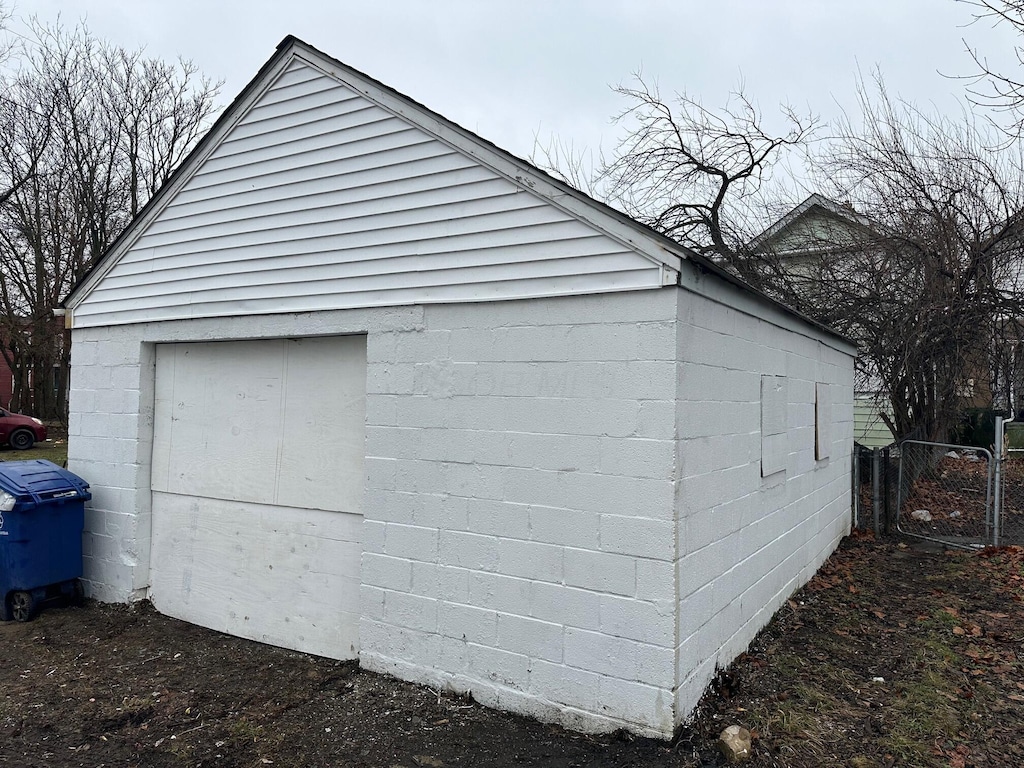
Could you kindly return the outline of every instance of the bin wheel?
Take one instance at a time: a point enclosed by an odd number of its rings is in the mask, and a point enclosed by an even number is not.
[[[24,591],[17,591],[12,593],[9,599],[11,616],[15,621],[22,622],[27,622],[32,618],[36,605],[31,593]]]
[[[34,435],[29,430],[23,429],[18,429],[10,435],[8,440],[10,445],[13,449],[21,451],[31,449],[35,441]]]
[[[76,579],[73,584],[71,604],[75,606],[80,606],[84,605],[85,595],[84,587],[81,582],[82,581]]]

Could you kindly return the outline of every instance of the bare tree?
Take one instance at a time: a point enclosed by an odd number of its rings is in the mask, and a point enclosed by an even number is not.
[[[882,413],[897,437],[921,427],[932,439],[944,440],[965,406],[990,404],[992,397],[991,366],[1005,346],[1005,336],[1014,337],[1024,305],[1021,264],[1024,251],[1022,161],[1016,146],[997,148],[991,132],[966,113],[959,121],[930,115],[889,96],[880,77],[871,89],[861,86],[857,119],[843,118],[834,127],[832,138],[809,157],[815,186],[849,206],[837,227],[817,227],[812,247],[798,252],[771,238],[756,240],[734,265],[743,276],[799,310],[849,335],[860,344],[860,378],[889,397],[891,414]]]
[[[61,328],[54,321],[51,311],[169,176],[198,139],[212,116],[217,85],[199,76],[191,63],[169,64],[98,41],[82,26],[73,30],[37,24],[32,27],[33,42],[18,52],[17,68],[0,85],[5,96],[1,103],[9,127],[0,139],[20,148],[18,152],[0,152],[0,188],[9,191],[0,200],[0,350],[14,375],[14,396],[10,406],[53,418],[63,413],[68,353]]]
[[[787,127],[782,134],[765,131],[764,118],[753,102],[740,91],[732,94],[730,103],[717,113],[683,92],[675,94],[674,103],[666,102],[657,90],[640,81],[637,87],[616,89],[634,104],[615,118],[621,123],[631,119],[635,125],[618,146],[613,160],[601,170],[610,201],[639,220],[700,251],[724,256],[735,250],[743,240],[737,240],[740,206],[758,196],[772,169],[786,149],[804,145],[816,126],[814,117],[802,117],[789,107],[782,107]]]
[[[732,107],[716,113],[683,94],[670,103],[648,86],[619,90],[632,104],[618,118],[630,118],[629,130],[610,161],[602,163],[586,189],[652,227],[713,258],[761,290],[858,341],[858,378],[862,387],[884,393],[892,405],[886,417],[898,438],[920,427],[933,438],[945,438],[964,406],[990,397],[990,362],[1004,348],[997,337],[1013,334],[1022,306],[1021,266],[1024,163],[1015,147],[999,147],[992,134],[966,113],[959,121],[930,116],[889,97],[879,76],[871,87],[861,86],[859,112],[836,123],[827,138],[810,141],[816,122],[783,108],[787,130],[771,133],[751,100],[734,94]],[[830,209],[801,235],[801,243],[768,224],[796,201],[780,199],[764,185],[775,165],[794,148],[805,155],[807,183],[826,194]]]
[[[40,159],[52,133],[50,124],[52,99],[44,99],[39,103],[25,103],[13,98],[8,91],[9,85],[0,81],[0,124],[6,127],[0,131],[0,205],[7,201],[16,191],[37,173]],[[0,41],[0,66],[4,66],[16,48],[10,38],[2,37]],[[7,5],[0,1],[0,36],[5,35],[12,15]]]
[[[13,14],[11,7],[7,2],[0,2],[0,65],[4,64],[15,47],[11,37],[7,33]]]
[[[782,105],[783,131],[773,132],[766,129],[764,115],[739,88],[722,110],[712,110],[685,92],[676,92],[670,101],[637,73],[635,87],[619,86],[614,90],[630,104],[612,119],[624,128],[623,137],[609,159],[602,157],[594,170],[587,167],[588,153],[555,142],[534,151],[533,161],[571,185],[606,202],[697,251],[725,259],[743,245],[746,237],[747,205],[761,205],[763,184],[788,150],[804,147],[819,125],[816,117],[800,114],[787,105]]]

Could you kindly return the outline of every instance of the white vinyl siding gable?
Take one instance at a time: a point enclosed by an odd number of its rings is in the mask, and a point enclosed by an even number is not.
[[[662,265],[641,255],[304,62],[293,60],[236,124],[74,310],[76,328],[147,321],[442,302],[508,299],[661,287]]]

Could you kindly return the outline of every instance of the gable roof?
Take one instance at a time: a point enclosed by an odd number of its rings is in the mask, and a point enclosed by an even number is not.
[[[837,202],[818,193],[813,193],[788,212],[750,242],[752,247],[763,246],[782,237],[787,231],[793,228],[805,217],[816,214],[825,214],[855,226],[866,229],[875,229],[876,225],[865,216],[859,213],[849,205]]]
[[[292,36],[288,36],[279,45],[276,52],[228,107],[188,156],[91,269],[71,290],[61,305],[72,310],[83,302],[182,189],[258,99],[268,86],[291,62],[300,61],[326,74],[382,108],[498,174],[519,188],[529,192],[633,251],[661,270],[661,285],[679,284],[682,262],[689,261],[701,272],[708,273],[740,289],[760,302],[783,308],[791,315],[796,313],[762,294],[709,260],[624,214],[588,196],[405,96]],[[803,317],[806,322],[835,335],[833,331]]]

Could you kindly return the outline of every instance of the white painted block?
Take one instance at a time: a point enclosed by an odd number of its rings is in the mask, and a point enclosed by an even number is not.
[[[439,608],[439,617],[438,630],[442,635],[473,643],[492,646],[497,645],[497,631],[498,615],[494,610],[442,601]]]
[[[675,637],[675,602],[670,600],[651,601],[603,595],[599,599],[599,625],[601,632],[606,635],[640,641],[663,647],[671,647]]]
[[[468,576],[469,586],[469,604],[490,608],[497,611],[529,617],[533,602],[532,581],[499,574],[471,571]]]
[[[470,532],[487,535],[516,539],[527,539],[531,537],[530,508],[524,505],[519,505],[486,499],[469,499],[467,503],[468,511],[468,523]]]
[[[531,664],[529,687],[532,692],[546,699],[570,706],[577,707],[585,711],[592,710],[595,702],[599,701],[600,676],[595,673],[534,659]]]
[[[365,582],[360,585],[360,608],[361,618],[380,622],[384,620],[384,611],[385,601],[388,590],[371,585]]]
[[[441,530],[460,531],[468,531],[468,506],[470,500],[458,497],[441,494],[431,494],[429,495],[419,495],[413,508],[413,522],[424,527],[435,527]]]
[[[633,595],[636,591],[636,560],[631,557],[608,553],[566,548],[564,555],[565,581],[567,585],[603,592],[607,592],[625,595]]]
[[[504,574],[528,578],[535,581],[561,583],[563,579],[563,548],[555,545],[504,538],[498,541],[498,571]]]
[[[523,689],[528,686],[530,666],[530,660],[528,656],[505,649],[473,644],[469,644],[469,673],[478,680],[489,681],[514,689]]]
[[[412,573],[413,565],[410,561],[403,558],[380,555],[372,553],[364,553],[362,557],[361,574],[362,583],[379,587],[389,590],[406,591],[412,591]]]
[[[533,658],[537,658],[559,663],[563,658],[563,637],[564,627],[560,624],[499,612],[497,622],[497,641],[498,647]]]
[[[674,400],[666,400],[662,401],[645,401],[640,404],[636,436],[655,439],[672,439],[676,436],[675,421],[676,404]]]
[[[596,550],[600,548],[599,515],[595,512],[572,509],[562,509],[533,505],[529,507],[529,532],[532,539],[540,542],[584,549]]]
[[[448,531],[442,530],[440,534],[439,555],[439,562],[463,568],[484,571],[496,571],[498,566],[498,539],[494,537],[456,531]]]
[[[675,543],[674,538],[675,524],[669,521],[652,519],[634,516],[609,515],[605,514],[600,516],[600,538],[602,551],[656,559],[671,560],[675,554]]]
[[[438,557],[438,549],[439,533],[438,529],[393,523],[387,523],[385,538],[385,553],[393,557],[418,560],[428,562],[435,562]]]
[[[675,441],[626,438],[605,437],[601,442],[600,472],[611,475],[623,475],[639,478],[649,478],[672,479],[675,471]]]
[[[558,623],[568,627],[597,630],[601,626],[600,607],[603,597],[589,590],[571,588],[564,585],[536,581],[531,584],[529,608],[532,617],[548,622]]]
[[[644,724],[666,733],[670,733],[674,724],[672,700],[666,696],[663,688],[606,677],[601,678],[599,687],[600,707],[603,712],[611,713],[629,723]]]
[[[436,633],[438,629],[439,600],[433,598],[393,591],[388,591],[385,596],[384,615],[384,621],[392,625],[426,633]]]
[[[439,566],[437,572],[437,594],[446,600],[466,604],[470,604],[470,571],[465,569],[446,566]]]
[[[653,559],[636,559],[636,594],[638,598],[646,600],[662,600],[667,599],[674,594],[675,586],[673,562]]]

